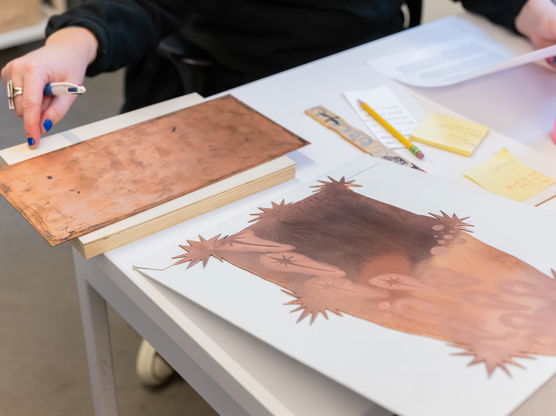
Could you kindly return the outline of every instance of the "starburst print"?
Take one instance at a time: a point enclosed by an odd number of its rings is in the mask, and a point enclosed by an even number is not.
[[[262,212],[251,214],[251,215],[256,217],[249,221],[250,223],[259,221],[264,218],[267,219],[274,217],[275,218],[279,216],[282,211],[283,213],[285,206],[291,205],[283,200],[279,203],[272,202],[270,208],[258,208]]]
[[[189,262],[187,269],[202,261],[203,268],[206,266],[210,257],[213,257],[222,262],[222,256],[218,255],[218,247],[222,245],[222,240],[219,240],[220,234],[219,234],[207,240],[201,236],[199,236],[199,241],[187,240],[188,245],[179,245],[179,247],[187,253],[172,257],[172,259],[181,259],[173,264],[176,265]]]
[[[319,180],[320,185],[311,186],[311,188],[317,188],[312,192],[319,192],[330,187],[338,188],[338,187],[347,189],[355,187],[360,187],[363,185],[355,184],[355,180],[346,181],[345,177],[343,177],[339,180],[336,180],[329,176],[328,177],[329,181]]]
[[[291,259],[293,259],[293,255],[288,256],[284,255],[283,254],[280,258],[272,257],[270,258],[276,261],[274,262],[277,263],[286,267],[289,265],[293,265],[297,264]]]
[[[506,350],[503,345],[489,345],[488,340],[484,344],[474,347],[470,347],[452,344],[454,346],[465,349],[465,351],[451,354],[457,356],[468,356],[475,357],[468,364],[468,366],[478,365],[476,364],[484,363],[486,367],[488,375],[491,376],[496,369],[499,368],[511,377],[511,374],[507,366],[511,365],[522,368],[526,368],[524,366],[514,360],[514,358],[536,359],[532,356],[525,353],[516,353]]]
[[[328,315],[327,311],[331,312],[339,316],[343,316],[340,310],[331,306],[330,297],[326,296],[317,296],[303,297],[290,290],[281,290],[286,294],[295,298],[294,300],[284,303],[284,305],[300,305],[289,312],[292,313],[302,311],[297,321],[298,324],[308,316],[310,316],[310,325],[314,322],[319,314],[328,319]],[[331,287],[325,288],[325,292],[330,291],[335,288]]]
[[[321,271],[326,272],[331,270],[317,268],[303,264],[304,263],[299,263],[294,260],[294,254],[287,256],[283,253],[281,257],[274,257],[270,256],[269,255],[270,259],[274,260],[274,263],[284,266],[284,267],[293,266],[309,269],[317,271]]]
[[[454,214],[451,216],[447,215],[444,211],[440,211],[441,215],[434,214],[429,212],[429,216],[430,215],[437,220],[437,225],[443,227],[442,229],[439,227],[439,230],[448,231],[452,230],[455,231],[462,231],[471,233],[473,232],[466,227],[474,227],[470,224],[464,222],[471,217],[466,217],[460,218]],[[436,230],[435,226],[432,228]]]
[[[382,279],[382,282],[386,285],[391,288],[399,287],[405,284],[399,276],[391,276],[385,279]]]

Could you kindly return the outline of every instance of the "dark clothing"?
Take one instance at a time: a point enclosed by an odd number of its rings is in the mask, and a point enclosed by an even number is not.
[[[85,0],[82,4],[50,19],[47,29],[47,35],[65,26],[82,26],[92,31],[99,40],[98,58],[88,67],[87,76],[130,66],[126,75],[126,111],[196,90],[206,96],[287,69],[402,30],[406,25],[401,7],[405,0],[129,0]],[[212,66],[194,66],[188,69],[185,78],[192,77],[197,85],[183,85],[184,74],[156,51],[160,41],[170,35],[177,35],[184,41],[188,50],[194,49],[195,56],[211,62]],[[526,0],[461,0],[465,7],[515,31],[514,19]],[[408,0],[411,5],[420,1]]]

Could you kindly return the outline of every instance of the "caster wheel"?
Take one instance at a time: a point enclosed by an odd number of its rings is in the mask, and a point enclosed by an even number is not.
[[[158,387],[169,381],[175,371],[157,352],[146,340],[142,340],[138,353],[136,363],[136,372],[138,377],[143,384],[148,387]]]

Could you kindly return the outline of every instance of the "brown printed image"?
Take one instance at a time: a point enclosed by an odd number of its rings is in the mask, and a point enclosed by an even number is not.
[[[308,316],[312,324],[320,313],[326,319],[330,312],[339,315],[345,313],[396,330],[443,340],[464,350],[456,355],[467,355],[473,357],[470,364],[484,363],[489,376],[497,367],[510,374],[507,364],[523,367],[514,358],[534,358],[533,354],[556,355],[556,331],[553,323],[556,312],[556,281],[528,264],[473,237],[468,219],[444,213],[419,215],[367,197],[351,190],[356,185],[343,179],[318,184],[316,193],[296,203],[275,203],[256,214],[252,225],[233,235],[192,241],[180,247],[186,251],[175,264],[188,263],[188,268],[200,262],[205,267],[210,257],[225,261],[281,286],[293,299],[285,304],[294,307],[293,312],[299,313],[298,323]]]

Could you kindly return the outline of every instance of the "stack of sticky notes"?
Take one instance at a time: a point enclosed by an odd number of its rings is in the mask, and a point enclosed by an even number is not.
[[[441,114],[429,114],[417,127],[409,137],[412,140],[420,142],[469,157],[487,134],[489,129],[486,126],[466,120]]]
[[[517,201],[523,202],[535,195],[556,182],[555,180],[540,173],[530,168],[516,159],[506,148],[503,148],[491,158],[485,162],[473,168],[466,170],[463,174],[465,177],[475,182],[488,191]]]

